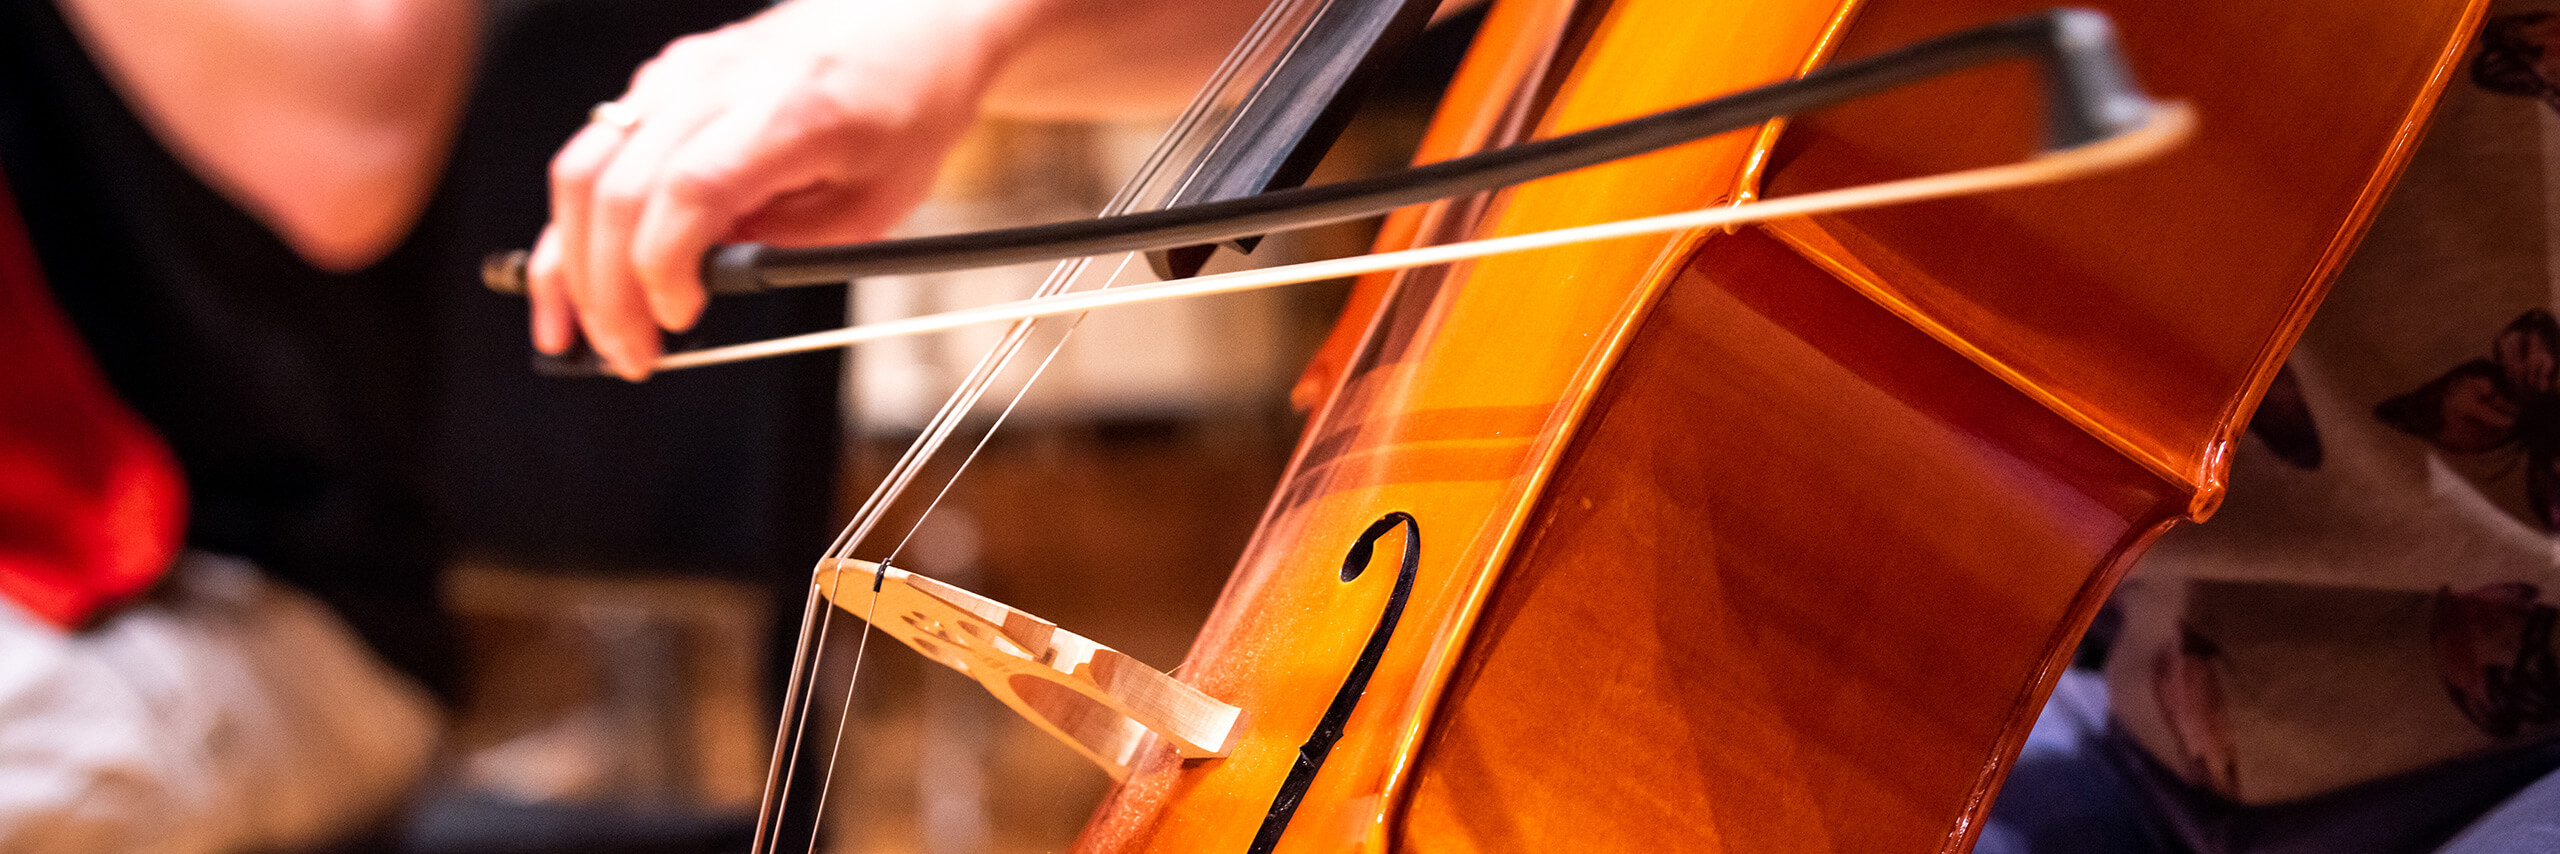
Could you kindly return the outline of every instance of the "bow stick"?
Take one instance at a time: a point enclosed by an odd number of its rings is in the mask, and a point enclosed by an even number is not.
[[[2193,114],[2181,105],[2156,103],[2142,93],[2126,68],[2107,20],[2095,11],[2061,8],[1952,34],[1784,81],[1617,123],[1367,179],[1116,216],[1024,227],[823,247],[783,248],[750,242],[719,247],[706,258],[704,282],[713,295],[752,293],[780,287],[844,283],[863,276],[918,273],[1196,246],[1377,215],[1399,207],[1480,192],[1677,145],[1990,62],[2023,57],[2042,59],[2048,104],[2044,153],[2016,163],[1782,199],[1552,231],[1011,303],[756,342],[661,355],[651,370],[672,370],[834,347],[979,323],[1269,287],[1574,243],[1956,196],[2065,180],[2137,162],[2175,147],[2193,128]],[[492,255],[482,270],[485,284],[502,293],[523,293],[527,254],[520,250]],[[537,370],[556,375],[602,375],[601,361],[588,354],[537,358]]]

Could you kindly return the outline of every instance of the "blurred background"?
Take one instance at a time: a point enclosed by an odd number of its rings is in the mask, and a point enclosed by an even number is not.
[[[869,347],[849,356],[809,355],[664,375],[644,384],[536,378],[528,369],[522,303],[473,286],[483,253],[527,244],[546,217],[542,181],[549,154],[669,39],[756,12],[755,0],[508,0],[491,4],[485,59],[450,175],[416,240],[438,267],[442,388],[433,422],[438,507],[456,550],[442,593],[465,638],[465,685],[448,769],[401,833],[413,851],[740,851],[764,784],[778,705],[811,565],[998,331],[972,330]],[[900,565],[1015,606],[1167,670],[1179,662],[1255,522],[1298,434],[1287,391],[1338,312],[1345,286],[1338,283],[1105,312],[1089,319],[1016,414],[956,483]],[[825,692],[822,713],[850,715],[818,833],[821,851],[942,853],[1058,850],[1075,836],[1108,778],[967,681],[876,637],[853,693]],[[935,233],[1092,216],[1154,144],[1168,117],[1101,124],[983,121],[964,142],[906,233]],[[697,335],[725,343],[1026,296],[1044,270],[1006,269],[890,279],[719,301]],[[1373,97],[1317,174],[1318,183],[1402,166],[1471,28],[1470,18],[1444,22]],[[1254,265],[1362,252],[1372,224],[1274,237],[1253,254]]]

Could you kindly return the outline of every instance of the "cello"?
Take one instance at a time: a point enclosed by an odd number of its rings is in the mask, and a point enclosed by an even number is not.
[[[2175,521],[2208,517],[2224,487],[2227,448],[2410,150],[2480,8],[2450,2],[2333,9],[2299,18],[2278,4],[2115,4],[2128,52],[2148,87],[2196,100],[2204,127],[2190,147],[2124,173],[2072,184],[1477,263],[1460,281],[1395,283],[1319,416],[1183,673],[1280,734],[1261,750],[1209,763],[1158,753],[1104,800],[1077,850],[1249,850],[1276,787],[1392,592],[1384,577],[1339,581],[1342,558],[1389,511],[1418,519],[1422,569],[1365,693],[1273,850],[1964,851],[2081,632],[2140,549]],[[2024,9],[1994,3],[1871,2],[1815,9],[1667,2],[1496,5],[1457,92],[1558,91],[1530,126],[1542,134],[1641,112]],[[1759,137],[1724,139],[1508,191],[1478,222],[1496,231],[1672,209],[1725,196],[1778,196],[1964,164],[2030,137],[2023,109],[1949,109],[2022,98],[2034,81],[2008,67],[1939,80],[1796,120]],[[1446,107],[1421,159],[1469,150],[1498,108]],[[1518,67],[1562,37],[1578,56],[1550,83]],[[1531,363],[1521,340],[1563,351]]]
[[[1580,410],[1563,448],[1522,444],[1549,466],[1505,484],[1531,494],[1476,566],[1500,567],[1445,594],[1443,647],[1408,651],[1411,681],[1393,678],[1392,652],[1368,690],[1376,727],[1347,772],[1308,796],[1300,849],[1525,850],[1966,851],[2055,678],[2114,582],[2169,524],[2209,517],[2225,486],[2228,448],[2407,155],[2481,8],[2456,2],[2333,9],[2308,19],[2275,4],[2106,4],[2146,85],[2196,102],[2204,124],[2193,144],[2156,162],[2088,182],[1806,219],[1640,247],[1609,261],[1579,258],[1499,271],[1529,280],[1597,267],[1625,277],[1644,307],[1594,329],[1619,347],[1605,379],[1557,382],[1559,408]],[[1533,218],[1567,202],[1678,205],[1722,193],[1783,195],[1963,164],[2026,136],[2021,110],[1950,110],[2016,96],[2032,82],[2007,69],[1936,81],[1817,114],[1656,173],[1580,176],[1582,187],[1516,190],[1507,210]],[[1564,90],[1589,94],[1601,116],[1685,96],[1698,71],[1664,72],[1660,54],[1613,60],[1610,45],[1753,24],[1772,75],[2016,10],[1999,4],[1876,1],[1771,22],[1773,12],[1620,2],[1601,15]],[[1214,850],[1234,845],[1182,812],[1217,798],[1206,771],[1167,762],[1136,775],[1101,808],[1080,850]],[[1466,445],[1356,408],[1365,385],[1392,380],[1396,359],[1358,358],[1290,475],[1293,482],[1330,457],[1361,468],[1360,446],[1423,453]],[[1251,553],[1205,637],[1247,637],[1196,649],[1185,670],[1206,687],[1249,678],[1254,616],[1288,608],[1267,590],[1315,571]],[[1498,6],[1486,42],[1537,26],[1530,11]],[[1683,173],[1701,176],[1677,202],[1637,195]],[[1549,109],[1551,128],[1589,121],[1569,103]],[[1489,312],[1458,296],[1438,317]],[[1359,421],[1366,443],[1321,438]],[[1408,406],[1408,425],[1456,406]]]
[[[1371,277],[1307,386],[1321,402],[1236,572],[1171,686],[1122,694],[1131,707],[1208,700],[1186,716],[1141,707],[1099,711],[1002,673],[1002,685],[1077,733],[1128,733],[1125,741],[1085,741],[1119,779],[1077,844],[1077,851],[1596,850],[1965,851],[2044,699],[2104,596],[2144,547],[2174,522],[2207,518],[2224,489],[2227,449],[2412,148],[2482,4],[2441,0],[2293,14],[2276,3],[2111,4],[2147,85],[2197,102],[2206,125],[2190,148],[2114,176],[2052,187],[1556,248]],[[2026,8],[2001,2],[1734,3],[1497,1],[1417,159],[1433,162],[1685,104]],[[2026,147],[2032,75],[1989,66],[1814,114],[1390,217],[1381,246],[1426,245],[1803,193],[2000,159]],[[1149,680],[1032,618],[871,565],[830,557],[813,583],[812,617],[860,616],[945,661],[979,667],[1005,656],[1074,662],[1095,683]],[[1129,728],[1132,712],[1223,726]]]

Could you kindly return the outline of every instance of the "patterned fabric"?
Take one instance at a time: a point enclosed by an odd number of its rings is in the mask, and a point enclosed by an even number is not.
[[[52,624],[67,629],[87,625],[104,609],[147,590],[176,556],[185,521],[185,486],[174,458],[157,435],[115,396],[47,288],[5,181],[0,181],[0,593]]]
[[[2127,623],[2107,667],[2118,722],[2146,751],[2187,783],[2242,805],[2290,802],[2457,760],[2524,748],[2560,732],[2560,664],[2555,664],[2554,625],[2560,611],[2560,327],[2551,312],[2560,283],[2560,79],[2560,19],[2537,1],[2498,4],[2410,166],[2261,409],[2236,454],[2230,497],[2213,522],[2171,532],[2119,594]]]

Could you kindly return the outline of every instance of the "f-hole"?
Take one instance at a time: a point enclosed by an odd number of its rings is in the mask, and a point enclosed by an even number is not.
[[[1404,511],[1391,511],[1370,525],[1349,549],[1339,573],[1340,582],[1350,584],[1363,575],[1372,560],[1376,541],[1400,527],[1404,530],[1402,555],[1394,587],[1367,642],[1322,718],[1300,749],[1297,761],[1281,786],[1248,850],[1249,854],[1266,854],[1273,850],[1336,742],[1342,735],[1346,723],[1363,694],[1394,632],[1418,571],[1420,540],[1417,521]]]

